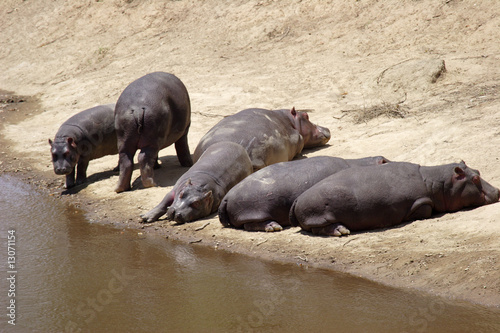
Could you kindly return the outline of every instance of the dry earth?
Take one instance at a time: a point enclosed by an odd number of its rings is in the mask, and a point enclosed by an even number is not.
[[[63,179],[53,174],[47,140],[69,116],[86,108],[115,101],[127,84],[146,73],[159,70],[173,73],[182,79],[190,92],[193,112],[189,139],[192,152],[202,136],[223,117],[249,107],[308,109],[313,122],[329,127],[333,138],[324,149],[303,152],[305,156],[327,155],[351,158],[384,154],[388,159],[433,165],[465,160],[469,165],[480,170],[487,181],[499,187],[500,99],[500,7],[497,0],[470,1],[456,0],[221,1],[59,0],[3,0],[0,9],[0,88],[41,101],[37,110],[19,111],[17,103],[3,103],[1,169],[5,172],[19,170],[25,179],[29,178],[59,197],[87,210],[93,221],[140,228],[137,215],[154,207],[186,169],[179,166],[172,146],[160,152],[163,168],[156,172],[159,187],[144,190],[138,182],[139,170],[134,170],[134,190],[120,194],[113,193],[118,174],[110,172],[118,159],[115,155],[91,162],[89,172],[91,182],[65,195],[61,195]],[[500,203],[374,232],[358,233],[342,238],[313,237],[294,227],[279,233],[254,233],[222,228],[216,216],[177,227],[164,220],[144,227],[142,234],[174,238],[271,259],[344,271],[391,285],[427,291],[434,294],[500,308]]]

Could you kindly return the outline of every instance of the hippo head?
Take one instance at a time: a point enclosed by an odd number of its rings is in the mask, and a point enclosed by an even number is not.
[[[331,136],[330,132],[327,128],[316,125],[310,122],[307,112],[296,111],[294,107],[290,110],[290,115],[292,119],[294,127],[297,129],[302,136],[304,140],[304,148],[317,147],[326,144],[329,140]]]
[[[212,208],[214,199],[211,190],[207,190],[204,186],[200,186],[194,185],[190,179],[188,179],[181,189],[171,205],[167,211],[167,217],[169,220],[173,220],[179,223],[183,223],[192,221],[208,215],[212,212]]]
[[[455,211],[467,206],[479,206],[494,203],[499,201],[499,189],[491,185],[482,179],[478,170],[467,167],[463,161],[454,167],[451,182],[451,187],[449,190],[449,197],[447,207],[449,211]]]
[[[54,143],[50,138],[48,143],[51,145],[52,163],[53,161],[54,172],[58,175],[66,175],[70,174],[73,170],[79,159],[79,155],[77,152],[77,145],[72,137],[68,137],[63,140],[56,140]]]

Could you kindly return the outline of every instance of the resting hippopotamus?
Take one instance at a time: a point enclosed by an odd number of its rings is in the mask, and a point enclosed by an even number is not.
[[[319,235],[339,236],[348,234],[352,231],[358,231],[392,226],[408,221],[429,218],[434,213],[454,212],[468,206],[479,206],[496,202],[499,198],[499,190],[482,179],[478,171],[470,168],[463,162],[437,166],[421,166],[417,164],[401,162],[395,162],[376,167],[353,168],[344,170],[326,178],[300,195],[295,201],[290,211],[290,220],[293,225],[299,225],[303,229]]]
[[[115,124],[118,142],[120,175],[118,184],[115,190],[118,193],[130,189],[130,184],[133,168],[133,160],[136,150],[141,149],[138,157],[143,187],[156,186],[153,177],[154,173],[153,169],[156,164],[159,150],[164,148],[174,143],[179,161],[182,166],[191,166],[193,162],[190,154],[187,137],[190,124],[191,109],[189,95],[183,83],[174,75],[162,72],[155,72],[146,75],[134,81],[127,86],[118,99],[115,109]]]
[[[328,129],[311,123],[306,112],[299,112],[294,108],[286,110],[246,109],[223,119],[202,137],[193,155],[195,162],[208,147],[216,142],[229,141],[242,145],[247,151],[255,170],[275,163],[288,161],[301,152],[304,147],[312,147],[324,145],[330,138],[330,133]]]
[[[230,190],[223,199],[218,211],[221,223],[227,227],[243,228],[249,231],[281,231],[283,227],[290,225],[289,216],[289,211],[295,199],[302,193],[323,179],[344,169],[356,166],[379,165],[389,161],[381,156],[347,160],[335,157],[319,156],[274,164],[258,171],[243,180]]]
[[[114,104],[107,105],[100,105],[80,112],[65,121],[60,127],[55,136],[54,141],[48,140],[51,147],[52,160],[55,173],[59,175],[66,175],[65,189],[84,183],[86,179],[86,171],[90,160],[96,159],[108,155],[118,154],[116,133],[114,126]],[[76,167],[76,183],[75,180],[75,165]]]
[[[179,223],[189,222],[207,216],[216,211],[223,197],[233,186],[252,173],[253,169],[252,164],[245,149],[241,145],[231,142],[219,142],[210,146],[199,159],[176,183],[173,188],[155,208],[141,216],[144,222],[153,222],[166,213],[169,220],[174,220]]]

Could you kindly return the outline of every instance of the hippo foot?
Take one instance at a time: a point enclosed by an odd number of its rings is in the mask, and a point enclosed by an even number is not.
[[[142,183],[144,188],[147,188],[156,186],[156,184],[153,179],[154,178],[144,178],[143,180],[142,178]]]
[[[245,223],[243,226],[246,231],[262,231],[269,232],[282,231],[283,227],[278,223],[274,221],[264,221],[262,222]]]
[[[157,221],[160,217],[166,213],[167,212],[159,209],[152,209],[152,210],[144,214],[141,214],[140,216],[143,223],[151,223]]]
[[[130,190],[130,186],[124,187],[126,186],[118,186],[115,188],[115,192],[118,193],[119,193]]]
[[[311,230],[313,234],[320,235],[332,236],[339,237],[344,235],[348,235],[350,234],[350,230],[348,229],[343,225],[339,223],[335,223],[324,227],[316,228],[312,228]]]
[[[82,178],[84,179],[77,179],[75,185],[80,185],[84,183],[85,183],[86,179],[87,178]]]

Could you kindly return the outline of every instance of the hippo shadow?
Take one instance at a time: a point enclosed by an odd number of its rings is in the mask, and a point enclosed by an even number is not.
[[[302,155],[303,153],[307,153],[307,154],[316,152],[330,147],[332,146],[330,144],[326,144],[324,145],[315,147],[305,148],[302,151],[299,155]]]
[[[177,181],[189,168],[180,166],[177,156],[173,155],[171,156],[164,156],[159,158],[160,167],[154,169],[154,180],[158,187],[170,187],[174,186]],[[142,183],[140,175],[135,179],[133,180],[131,186],[131,190],[144,189]],[[134,170],[138,168],[138,164],[134,162]]]
[[[86,187],[95,182],[102,181],[100,180],[108,179],[114,176],[119,174],[118,167],[114,168],[115,169],[95,173],[87,177],[86,181],[83,184],[77,185],[69,189],[65,189],[60,193],[63,195],[68,195],[75,194],[86,188]]]
[[[348,236],[350,236],[368,233],[375,234],[384,232],[388,230],[402,228],[408,225],[413,223],[417,223],[421,221],[430,219],[439,218],[449,213],[448,211],[443,213],[439,213],[433,214],[430,218],[410,221],[403,222],[396,225],[382,228],[362,230],[356,231],[352,231]],[[312,232],[306,231],[300,228],[297,233],[308,236],[312,237],[327,238],[331,238],[335,236],[317,235],[313,234]],[[475,208],[473,207],[467,208],[461,210],[467,210]],[[347,238],[346,236],[342,236],[339,238]]]

